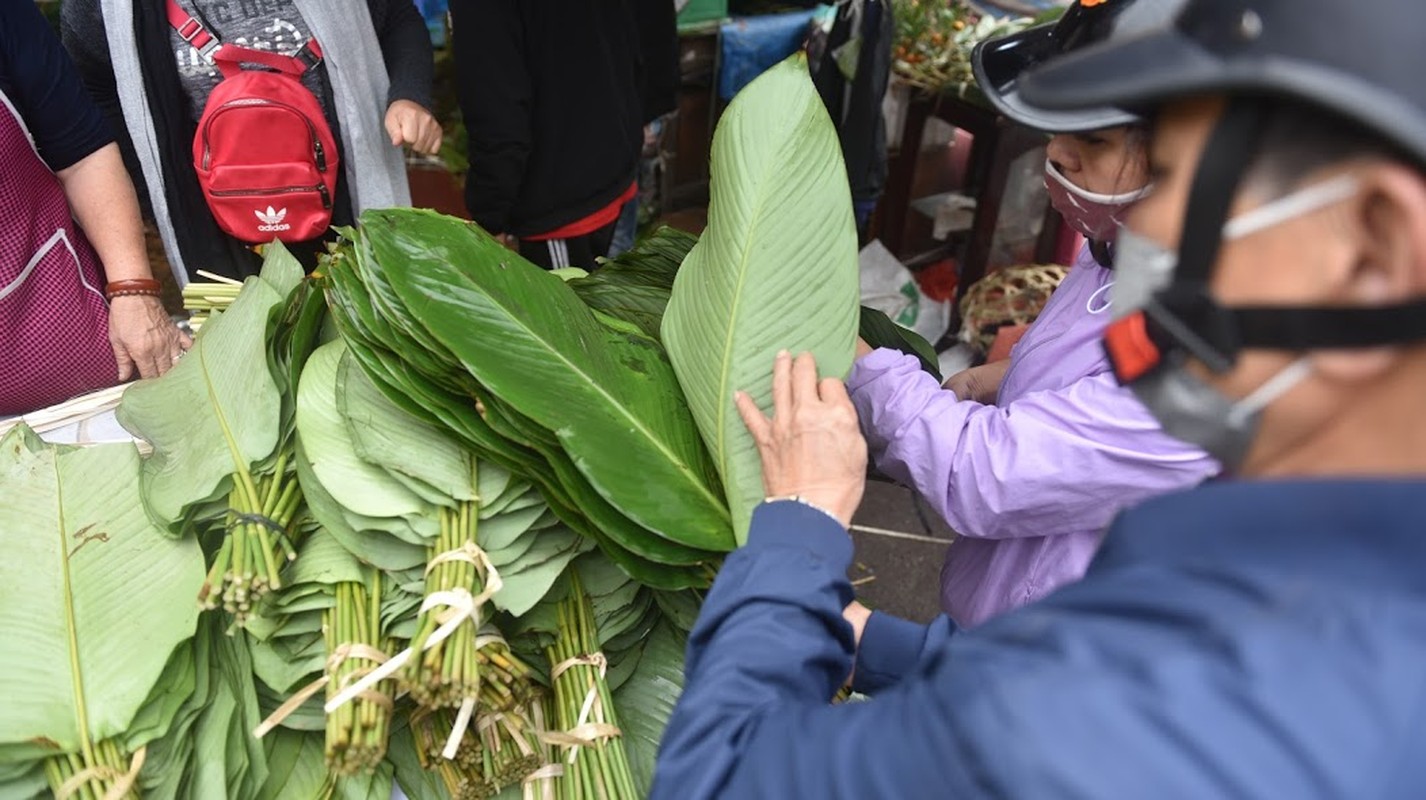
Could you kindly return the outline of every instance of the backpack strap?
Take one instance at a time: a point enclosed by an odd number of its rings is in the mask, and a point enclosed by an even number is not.
[[[290,57],[234,46],[225,46],[203,23],[183,9],[175,0],[166,0],[166,13],[169,22],[183,40],[188,42],[206,59],[215,63],[227,78],[231,76],[227,64],[235,71],[240,63],[253,63],[293,75],[299,76],[320,64],[323,58],[322,49],[315,39],[309,38],[307,42],[295,55]],[[220,48],[229,51],[226,58],[219,55]]]
[[[309,68],[307,62],[295,57],[283,56],[267,51],[262,51],[231,45],[225,45],[212,54],[211,59],[225,78],[232,77],[241,72],[241,64],[255,64],[296,77],[302,76]]]
[[[215,36],[198,20],[189,14],[174,0],[166,0],[166,12],[168,21],[182,39],[188,42],[205,58],[211,60],[214,52],[223,45],[221,41]]]

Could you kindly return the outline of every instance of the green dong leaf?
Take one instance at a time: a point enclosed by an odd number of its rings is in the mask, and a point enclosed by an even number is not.
[[[47,445],[21,424],[0,440],[0,549],[0,639],[6,651],[5,710],[0,716],[0,765],[79,749],[86,744],[124,735],[152,694],[177,645],[193,636],[198,616],[197,594],[204,579],[203,556],[195,539],[171,540],[149,520],[139,498],[140,459],[134,446],[114,445],[74,448]],[[146,716],[141,725],[155,731],[165,723]]]
[[[475,226],[428,212],[412,210],[383,210],[363,213],[363,229],[378,263],[405,305],[483,386],[547,430],[554,432],[582,474],[613,505],[649,530],[672,541],[708,550],[727,550],[732,543],[727,512],[698,433],[668,363],[656,341],[607,329],[564,282],[518,257]]]
[[[851,200],[837,133],[809,77],[804,55],[799,54],[767,71],[737,95],[720,121],[713,143],[709,226],[681,267],[662,324],[662,338],[694,416],[724,483],[739,543],[745,539],[752,508],[764,497],[759,457],[733,401],[735,391],[746,391],[767,414],[771,412],[771,373],[777,351],[812,352],[823,376],[845,377],[854,359],[859,303],[858,254]]]

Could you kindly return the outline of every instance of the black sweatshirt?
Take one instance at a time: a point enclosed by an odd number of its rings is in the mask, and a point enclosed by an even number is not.
[[[524,236],[544,234],[581,219],[613,203],[633,182],[642,145],[641,57],[634,3],[670,0],[450,0],[453,40],[462,112],[469,135],[470,165],[465,201],[473,219],[489,231]]]

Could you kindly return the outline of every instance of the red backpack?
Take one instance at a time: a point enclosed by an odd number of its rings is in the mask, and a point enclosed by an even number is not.
[[[168,20],[184,39],[215,62],[223,77],[206,102],[193,143],[193,159],[199,182],[214,218],[223,231],[244,242],[263,243],[276,239],[289,243],[318,238],[330,228],[339,162],[335,139],[318,99],[301,83],[301,76],[321,62],[321,49],[313,39],[294,57],[223,44],[173,0],[167,0]],[[242,69],[242,64],[256,64],[274,71]]]

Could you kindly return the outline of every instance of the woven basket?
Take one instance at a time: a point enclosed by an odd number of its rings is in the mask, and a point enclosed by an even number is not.
[[[982,354],[988,352],[999,328],[1012,325],[1028,325],[1036,319],[1052,294],[1067,274],[1068,268],[1058,265],[1035,264],[1007,267],[987,275],[968,289],[960,305],[962,324],[958,337]]]

